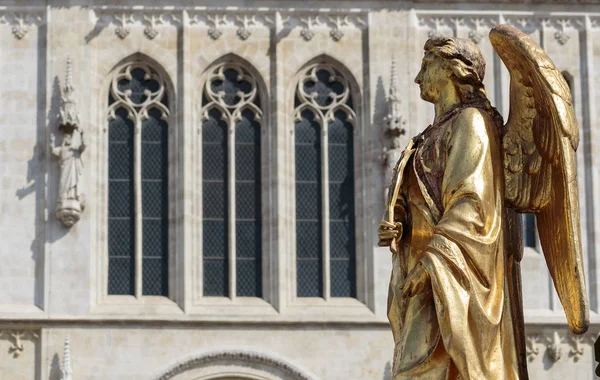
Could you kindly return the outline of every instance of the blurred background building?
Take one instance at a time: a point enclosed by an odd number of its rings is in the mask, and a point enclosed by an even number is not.
[[[257,0],[163,1],[3,0],[0,9],[0,379],[391,379],[392,335],[385,316],[391,254],[375,243],[391,168],[410,137],[424,129],[433,118],[433,106],[420,100],[413,78],[419,70],[423,43],[434,34],[468,38],[480,46],[487,60],[485,84],[492,103],[507,117],[509,106],[508,73],[490,45],[487,34],[493,24],[508,23],[526,31],[548,52],[571,86],[582,139],[577,153],[583,240],[592,323],[589,333],[576,337],[570,334],[538,245],[534,220],[524,215],[526,250],[522,265],[529,368],[532,379],[593,379],[593,342],[600,331],[598,310],[600,235],[600,155],[597,96],[600,90],[600,1],[319,1]]]

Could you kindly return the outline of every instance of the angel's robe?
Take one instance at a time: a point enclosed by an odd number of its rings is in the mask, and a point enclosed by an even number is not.
[[[518,368],[511,312],[511,300],[506,279],[506,257],[504,237],[504,187],[499,133],[487,112],[476,108],[465,108],[441,125],[431,127],[412,140],[415,150],[400,158],[394,176],[401,175],[398,203],[387,207],[395,206],[395,220],[403,222],[404,232],[392,259],[393,265],[388,302],[388,311],[395,342],[393,373],[395,379],[517,379]],[[405,278],[420,261],[431,278],[431,286],[421,293],[405,299],[401,294]]]

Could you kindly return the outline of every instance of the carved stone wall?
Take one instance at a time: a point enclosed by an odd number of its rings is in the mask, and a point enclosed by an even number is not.
[[[433,107],[419,99],[418,88],[412,81],[419,70],[423,44],[432,35],[441,34],[471,39],[480,46],[487,61],[485,84],[490,100],[507,117],[509,74],[494,54],[486,35],[491,26],[504,22],[520,27],[541,44],[570,82],[582,139],[577,155],[585,262],[592,314],[592,329],[582,337],[571,336],[540,252],[528,247],[522,263],[529,367],[532,379],[593,378],[592,340],[600,332],[599,293],[600,206],[594,196],[600,193],[600,164],[597,93],[600,88],[600,0],[550,2],[497,0],[491,5],[481,1],[363,1],[281,2],[225,0],[198,7],[185,1],[165,2],[157,0],[143,6],[133,1],[34,1],[4,3],[0,8],[0,163],[0,264],[0,322],[9,326],[0,330],[0,377],[60,379],[66,351],[73,377],[140,379],[165,376],[213,376],[219,369],[252,378],[296,376],[300,378],[390,379],[392,339],[385,315],[390,266],[389,251],[376,247],[376,227],[383,211],[383,194],[390,180],[390,164],[405,144],[432,121]],[[169,94],[169,192],[170,196],[169,297],[107,296],[107,112],[110,82],[117,68],[138,59],[159,70]],[[318,63],[333,66],[351,85],[355,122],[354,140],[357,278],[357,298],[298,300],[296,291],[294,210],[294,93],[303,69]],[[263,298],[202,296],[202,139],[202,91],[212,70],[224,62],[234,62],[254,77],[260,94],[263,189]],[[51,134],[57,134],[67,57],[71,57],[79,121],[86,137],[84,182],[87,207],[76,224],[67,230],[54,216],[59,196],[60,170],[48,154]],[[26,321],[27,328],[12,328],[13,324]],[[63,347],[67,335],[71,338],[68,351]]]

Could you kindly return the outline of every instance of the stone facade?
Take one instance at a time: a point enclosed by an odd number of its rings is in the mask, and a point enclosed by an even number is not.
[[[147,1],[143,7],[132,1],[4,1],[0,5],[0,163],[0,237],[0,379],[212,379],[220,377],[252,379],[390,379],[393,342],[385,314],[390,267],[389,252],[376,246],[376,230],[383,208],[383,196],[396,150],[432,121],[433,107],[419,99],[418,88],[412,82],[420,66],[423,45],[428,36],[440,34],[469,38],[479,44],[487,60],[485,85],[490,99],[506,118],[508,110],[508,74],[487,40],[488,29],[498,23],[509,23],[525,30],[542,45],[570,83],[582,138],[577,152],[583,241],[592,320],[590,331],[579,338],[570,334],[541,253],[531,244],[522,260],[529,369],[531,379],[594,379],[593,342],[599,333],[600,206],[594,202],[600,192],[599,111],[594,100],[600,88],[600,1],[449,2],[331,1]],[[134,60],[150,64],[165,80],[171,101],[169,147],[170,195],[169,297],[108,296],[107,292],[107,89],[118,67]],[[249,70],[258,80],[263,106],[264,145],[263,170],[263,298],[202,297],[201,175],[199,169],[201,89],[212,66],[229,58]],[[347,79],[355,101],[354,139],[356,230],[356,298],[297,298],[295,289],[294,172],[293,118],[295,86],[305,67],[317,61],[332,65]],[[59,133],[61,102],[69,56],[79,123],[87,138],[81,184],[87,203],[76,224],[68,228],[56,218],[60,171],[51,154],[50,135]]]

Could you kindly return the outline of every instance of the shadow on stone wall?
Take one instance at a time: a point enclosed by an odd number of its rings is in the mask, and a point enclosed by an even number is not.
[[[49,380],[60,380],[61,378],[60,364],[58,354],[55,353],[52,359],[52,361],[49,373]]]

